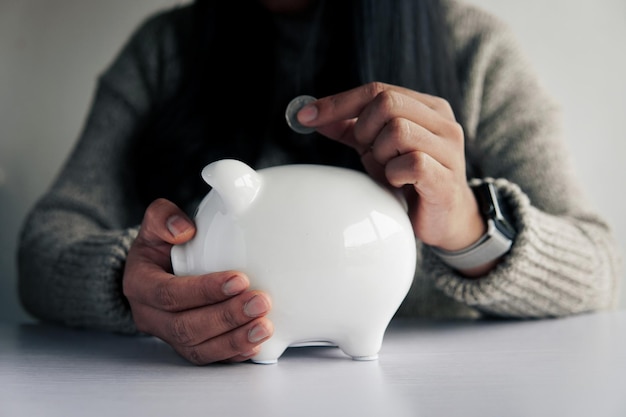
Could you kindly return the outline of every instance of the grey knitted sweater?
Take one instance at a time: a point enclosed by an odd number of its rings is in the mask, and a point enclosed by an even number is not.
[[[426,246],[420,245],[417,271],[412,288],[398,314],[411,316],[476,318],[486,315],[525,318],[553,317],[611,308],[616,304],[620,262],[609,228],[587,204],[570,165],[558,125],[558,109],[546,94],[503,23],[479,9],[450,0],[448,13],[463,93],[463,113],[468,155],[486,176],[496,179],[498,189],[511,206],[518,235],[511,250],[493,271],[480,279],[466,279],[440,261]],[[145,208],[135,199],[126,181],[134,167],[119,163],[130,150],[139,122],[154,104],[155,94],[175,85],[176,69],[162,67],[163,58],[177,48],[167,11],[149,18],[136,32],[109,68],[101,75],[89,117],[77,144],[53,185],[33,209],[25,222],[19,246],[19,287],[23,304],[35,317],[67,324],[131,333],[136,331],[129,307],[122,293],[122,275],[126,254],[135,236]]]

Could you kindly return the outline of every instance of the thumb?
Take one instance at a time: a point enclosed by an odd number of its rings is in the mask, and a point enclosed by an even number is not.
[[[180,244],[189,240],[195,235],[196,229],[193,222],[177,205],[170,201],[165,199],[157,199],[148,206],[144,215],[138,238],[141,238],[147,244],[157,245],[166,242],[170,244]]]

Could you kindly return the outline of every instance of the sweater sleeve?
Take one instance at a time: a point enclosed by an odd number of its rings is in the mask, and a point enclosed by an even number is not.
[[[135,138],[158,93],[156,75],[162,51],[160,39],[164,36],[164,16],[156,15],[145,22],[133,35],[107,70],[101,75],[91,108],[80,138],[51,187],[30,212],[23,226],[18,248],[19,291],[22,303],[28,312],[40,319],[69,325],[129,333],[136,331],[128,304],[122,292],[122,276],[126,255],[137,233],[144,209],[136,197],[131,155]]]
[[[464,121],[469,161],[477,167],[481,176],[496,178],[496,186],[510,207],[518,233],[511,250],[491,273],[479,279],[465,278],[447,266],[426,246],[423,250],[423,267],[425,272],[447,296],[487,314],[509,317],[553,317],[612,308],[617,300],[621,262],[610,228],[588,204],[579,186],[560,131],[558,109],[544,91],[508,29],[494,18],[476,9],[468,7],[451,14],[453,20],[465,99]]]

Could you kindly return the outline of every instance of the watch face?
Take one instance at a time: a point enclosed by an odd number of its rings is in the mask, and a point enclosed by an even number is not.
[[[508,239],[513,240],[516,235],[516,231],[514,227],[504,218],[500,218],[502,219],[494,219],[494,222],[496,227],[502,234],[508,238]]]
[[[516,236],[516,231],[509,219],[508,211],[505,204],[501,204],[496,188],[491,182],[484,182],[473,188],[480,210],[486,221],[487,220],[492,219],[496,227],[503,235],[512,240]]]

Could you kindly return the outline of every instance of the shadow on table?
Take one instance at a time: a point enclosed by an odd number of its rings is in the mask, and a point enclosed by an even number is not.
[[[183,365],[189,364],[177,354],[169,345],[157,338],[148,336],[131,336],[92,330],[75,329],[47,323],[21,324],[17,329],[17,338],[18,348],[23,355],[54,355],[59,358],[67,357],[77,361],[99,359],[114,359],[119,362],[146,363],[154,362],[162,364]]]
[[[18,333],[15,338],[21,356],[26,357],[33,355],[53,355],[58,358],[67,358],[74,361],[95,360],[112,360],[118,363],[146,364],[151,363],[157,363],[161,365],[184,366],[195,367],[176,353],[172,347],[158,338],[144,335],[124,335],[92,330],[68,328],[63,326],[45,323],[30,323],[21,325],[14,330]],[[296,347],[290,348],[281,356],[280,361],[304,358],[308,358],[312,360],[352,360],[347,355],[343,354],[341,350],[333,346],[314,346],[312,347]],[[231,366],[231,364],[218,363],[210,366]]]

